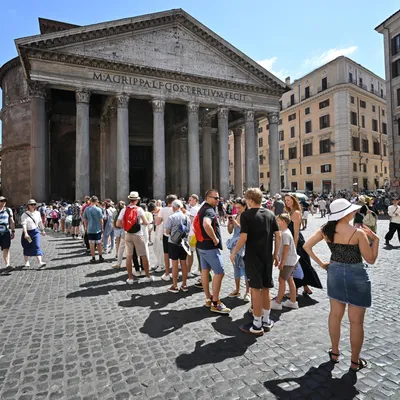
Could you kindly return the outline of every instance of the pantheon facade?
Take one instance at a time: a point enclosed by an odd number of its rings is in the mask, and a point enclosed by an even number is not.
[[[279,98],[288,88],[284,83],[184,11],[177,9],[163,12],[85,26],[79,26],[39,18],[40,34],[15,40],[18,56],[1,67],[0,71],[3,105],[0,115],[3,129],[2,166],[2,189],[10,204],[22,204],[32,197],[41,202],[60,198],[81,200],[86,195],[95,194],[115,200],[125,199],[131,190],[137,190],[143,196],[161,198],[172,192],[182,196],[216,187],[225,198],[229,196],[229,162],[228,135],[235,134],[235,175],[233,179],[235,192],[241,195],[244,181],[246,187],[259,186],[257,121],[265,117],[269,119],[270,190],[278,193],[280,185],[278,126],[279,118]],[[242,130],[245,134],[245,167],[242,171]]]

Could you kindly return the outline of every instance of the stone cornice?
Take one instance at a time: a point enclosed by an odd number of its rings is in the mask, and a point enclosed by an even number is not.
[[[182,10],[178,9],[143,17],[139,17],[108,23],[67,30],[60,34],[40,35],[30,38],[21,39],[17,41],[17,48],[29,47],[35,49],[50,49],[90,41],[137,31],[152,29],[170,24],[183,26],[199,37],[203,41],[233,61],[254,76],[264,82],[281,95],[288,89],[286,85],[275,80],[268,74],[263,71],[263,68],[243,54],[224,40]]]
[[[209,86],[221,87],[227,89],[252,92],[275,96],[280,96],[282,91],[254,85],[240,83],[217,78],[213,78],[197,75],[184,73],[156,68],[152,67],[140,66],[119,62],[109,61],[102,59],[86,57],[80,55],[56,52],[38,49],[36,50],[25,48],[20,50],[25,63],[29,65],[29,59],[36,59],[77,65],[97,69],[129,73],[130,74],[139,74],[143,76],[150,76],[178,81],[196,83]]]
[[[0,120],[4,119],[3,118],[3,116],[7,110],[16,106],[28,103],[32,102],[31,101],[32,97],[28,96],[30,97],[23,98],[9,103],[4,105],[2,109],[0,111]]]
[[[0,156],[2,156],[10,152],[15,151],[29,149],[31,148],[31,144],[29,143],[21,143],[16,145],[8,146],[4,147],[4,144],[0,152]]]

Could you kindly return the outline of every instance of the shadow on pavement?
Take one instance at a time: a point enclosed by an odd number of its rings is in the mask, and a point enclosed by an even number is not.
[[[181,310],[156,310],[151,312],[140,331],[142,333],[148,334],[151,338],[160,338],[168,335],[183,327],[186,324],[199,321],[208,318],[217,316],[216,314],[211,312],[207,307],[203,306]],[[229,319],[225,315],[225,319]]]
[[[321,364],[317,367],[312,367],[302,376],[298,378],[292,378],[288,377],[283,379],[276,379],[264,382],[265,388],[275,395],[277,399],[302,398],[300,399],[323,398],[329,398],[333,396],[335,399],[350,400],[354,398],[359,392],[354,386],[357,381],[357,377],[355,373],[351,372],[347,372],[340,378],[333,378],[332,375],[334,364],[328,361]],[[283,385],[287,386],[289,382],[296,384],[296,388],[292,386],[286,390],[281,387]]]
[[[231,337],[223,338],[211,343],[205,344],[205,340],[197,341],[193,352],[189,354],[181,354],[176,359],[176,364],[178,368],[187,371],[202,365],[209,364],[217,364],[227,359],[243,356],[249,347],[258,341],[255,335],[242,333],[238,327],[252,319],[248,317],[232,322],[232,318],[220,316],[217,321],[212,324],[215,330],[222,334],[232,335]]]
[[[73,292],[67,295],[66,298],[89,297],[93,297],[107,295],[113,290],[122,291],[127,291],[133,288],[129,285],[126,283],[124,283],[120,285],[111,285],[96,287],[97,288],[89,287],[89,288],[78,291]]]
[[[122,301],[118,303],[119,306],[128,308],[133,307],[144,307],[142,308],[150,307],[151,310],[157,310],[165,307],[184,298],[191,296],[196,293],[191,292],[189,288],[189,292],[181,292],[178,294],[169,293],[169,292],[147,295],[138,294],[138,293],[133,294],[130,300]],[[150,318],[152,314],[148,317]]]
[[[87,278],[94,277],[105,276],[112,275],[117,273],[124,272],[126,273],[126,268],[118,268],[120,269],[114,268],[110,268],[112,269],[100,270],[87,274],[86,276]]]

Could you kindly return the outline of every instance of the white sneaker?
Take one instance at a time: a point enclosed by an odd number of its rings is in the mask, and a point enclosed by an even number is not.
[[[153,276],[148,276],[150,277],[144,277],[140,279],[139,279],[138,283],[149,283],[154,281],[154,280]]]
[[[141,275],[140,271],[133,270],[132,275],[136,277],[140,277]]]
[[[278,304],[274,298],[272,301],[271,299],[271,309],[276,310],[282,310],[282,304]]]
[[[155,265],[151,267],[150,268],[151,271],[155,271],[159,268],[157,267],[159,266]]]
[[[284,307],[294,309],[298,309],[299,307],[297,300],[296,302],[291,302],[290,299],[285,300],[287,301],[282,302],[281,306],[282,305]]]
[[[249,293],[248,293],[244,295],[243,299],[245,303],[247,303],[251,301],[251,298]]]
[[[170,275],[167,275],[163,274],[161,278],[162,280],[166,281],[170,281],[171,278]]]
[[[165,267],[163,266],[158,266],[155,270],[155,272],[160,273],[160,272],[164,272],[165,271]]]
[[[146,272],[143,270],[141,271],[140,272],[141,277],[142,276],[146,276]]]
[[[134,281],[133,279],[129,279],[129,277],[126,281],[127,284],[132,285],[133,285]]]
[[[31,262],[27,261],[24,266],[26,267],[30,267],[30,263]]]

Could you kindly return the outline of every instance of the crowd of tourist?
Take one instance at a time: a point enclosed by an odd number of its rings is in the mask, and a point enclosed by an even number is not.
[[[30,266],[30,257],[36,257],[39,269],[46,266],[40,244],[40,235],[45,235],[47,230],[64,233],[74,240],[81,240],[86,249],[91,264],[105,262],[104,254],[112,254],[113,268],[127,268],[127,284],[132,285],[137,277],[140,285],[154,281],[154,273],[162,273],[161,279],[169,283],[168,292],[176,295],[189,290],[187,278],[198,276],[195,286],[204,290],[205,306],[215,313],[229,314],[231,310],[222,302],[220,294],[226,268],[221,252],[223,248],[221,228],[226,227],[229,238],[226,243],[233,267],[235,287],[228,297],[241,298],[250,305],[249,311],[253,316],[252,322],[239,328],[244,332],[259,336],[271,330],[275,324],[270,317],[271,310],[298,309],[298,289],[302,288],[302,296],[312,296],[312,288],[323,288],[311,259],[328,272],[327,289],[330,300],[329,330],[331,338],[330,360],[335,363],[339,362],[340,325],[347,304],[351,330],[351,370],[358,371],[366,366],[366,361],[359,357],[363,341],[363,323],[365,311],[371,304],[371,285],[363,260],[368,263],[374,263],[378,255],[379,238],[376,233],[379,215],[386,212],[391,220],[385,242],[388,247],[396,231],[400,242],[400,211],[399,200],[396,196],[392,202],[363,195],[337,196],[316,194],[309,197],[295,193],[285,193],[267,197],[257,188],[249,188],[241,198],[223,200],[216,189],[209,189],[202,200],[197,194],[192,194],[187,201],[172,194],[163,199],[142,201],[137,191],[129,193],[126,200],[115,203],[110,199],[100,200],[95,196],[85,197],[84,201],[62,202],[38,205],[32,198],[18,212],[7,207],[5,197],[0,196],[0,241],[7,272],[12,270],[9,249],[15,234],[15,219],[22,227],[21,243],[26,267]],[[309,214],[321,216],[324,223],[306,243],[301,231],[307,228]],[[322,240],[326,241],[331,251],[330,259],[322,260],[313,250],[315,245]],[[274,264],[279,271],[277,296],[271,300],[270,289],[274,286],[272,273]],[[155,263],[150,265],[150,249],[154,254]],[[245,281],[242,296],[241,279]],[[193,269],[196,258],[198,269]]]

